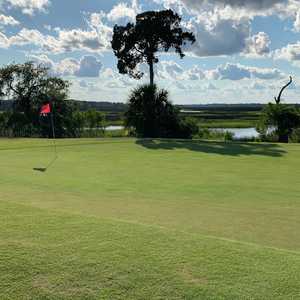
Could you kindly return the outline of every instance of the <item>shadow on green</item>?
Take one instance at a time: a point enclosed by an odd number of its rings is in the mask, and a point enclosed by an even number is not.
[[[215,154],[232,156],[249,155],[261,155],[266,156],[279,157],[283,156],[286,152],[280,145],[276,144],[261,144],[251,143],[229,142],[231,143],[212,141],[193,141],[175,140],[153,139],[140,139],[135,142],[139,145],[144,147],[148,149],[157,150],[169,150],[184,149],[198,152]]]

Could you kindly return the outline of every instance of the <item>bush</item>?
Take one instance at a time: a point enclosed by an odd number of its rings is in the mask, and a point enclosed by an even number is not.
[[[133,90],[129,98],[128,109],[125,115],[125,127],[134,129],[138,137],[149,138],[191,138],[198,130],[198,126],[196,126],[196,122],[190,119],[181,119],[179,115],[179,111],[168,99],[168,92],[165,90],[159,90],[156,85],[143,85]]]
[[[224,136],[224,141],[233,141],[234,139],[234,133],[233,133],[229,131],[225,131]]]
[[[300,126],[300,112],[298,108],[292,105],[281,104],[279,103],[275,104],[269,103],[264,109],[259,123],[257,129],[261,136],[261,139],[264,140],[272,139],[276,138],[276,141],[281,142],[287,143],[290,137],[294,130]],[[274,128],[274,131],[270,132],[270,128]]]
[[[300,143],[300,128],[295,128],[297,129],[294,129],[290,137],[290,141],[293,143]]]

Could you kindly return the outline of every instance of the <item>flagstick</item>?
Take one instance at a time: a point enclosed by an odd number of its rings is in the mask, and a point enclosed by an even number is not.
[[[54,125],[53,110],[51,113],[51,121],[52,129],[52,133],[54,148],[55,157],[57,158],[57,153],[56,140],[55,129]]]
[[[54,127],[53,106],[51,109],[50,104],[48,104],[46,109],[45,110],[43,105],[40,115],[44,115],[44,116],[50,113],[50,118],[52,130],[52,134],[54,150],[55,156],[48,165],[44,168],[33,168],[33,170],[41,172],[46,172],[51,165],[57,160],[58,156],[56,143],[55,126]],[[49,137],[50,139],[50,136]]]
[[[56,142],[56,138],[54,122],[53,113],[53,108],[52,106],[52,111],[50,113],[51,125],[52,129],[52,133],[54,149],[55,156],[54,158],[48,165],[45,169],[46,170],[48,170],[49,167],[52,166],[53,163],[57,160],[58,156]]]

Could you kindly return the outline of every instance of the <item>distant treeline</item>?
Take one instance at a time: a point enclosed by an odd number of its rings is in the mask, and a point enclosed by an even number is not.
[[[125,112],[127,105],[123,103],[104,102],[88,101],[82,101],[72,100],[72,99],[68,101],[74,102],[77,105],[79,110],[84,112],[85,111],[94,110],[104,112]],[[12,110],[14,101],[12,100],[1,100],[0,103],[0,111],[10,111]]]
[[[260,111],[266,106],[262,104],[253,104],[206,104],[184,105],[177,105],[181,110],[196,111],[194,110],[209,111]],[[123,103],[115,102],[104,102],[88,101],[68,100],[77,104],[80,111],[84,111],[93,110],[104,112],[121,112],[121,113],[125,112],[127,108],[127,104]],[[13,104],[13,100],[0,100],[0,111],[11,111]]]
[[[240,112],[245,111],[249,112],[250,111],[255,111],[259,112],[266,106],[263,104],[257,104],[253,103],[255,104],[207,104],[183,105],[179,105],[179,106],[181,110],[194,111],[211,111],[209,112],[219,111],[217,112],[224,111],[222,112],[228,111],[232,112],[236,111]]]

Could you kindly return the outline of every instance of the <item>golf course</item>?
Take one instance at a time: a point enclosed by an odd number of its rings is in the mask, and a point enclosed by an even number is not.
[[[300,299],[300,167],[300,144],[232,143],[199,141],[135,139],[120,139],[73,139],[57,141],[58,158],[46,172],[38,172],[33,168],[44,168],[54,157],[52,141],[45,139],[0,139],[0,299],[231,299]]]

